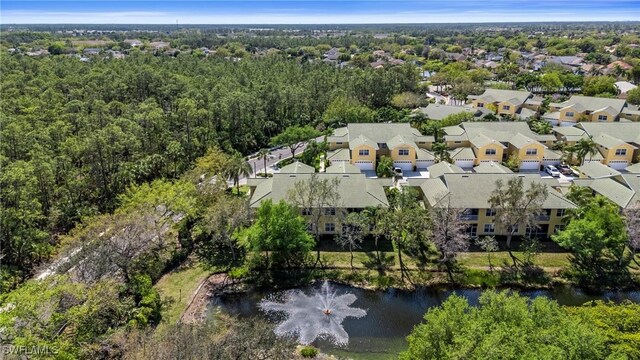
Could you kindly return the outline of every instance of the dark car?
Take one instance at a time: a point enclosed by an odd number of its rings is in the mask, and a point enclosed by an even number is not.
[[[557,166],[557,168],[563,175],[573,175],[573,171],[570,166],[566,165],[567,164],[564,164]]]

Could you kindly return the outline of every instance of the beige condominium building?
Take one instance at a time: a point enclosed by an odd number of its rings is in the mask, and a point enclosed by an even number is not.
[[[434,163],[434,158],[430,150],[434,140],[434,136],[425,136],[407,123],[355,123],[343,128],[336,129],[333,134],[327,138],[329,149],[327,157],[332,164],[336,162],[348,162],[365,171],[375,171],[378,162],[383,155],[392,158],[394,166],[406,170],[425,169]]]
[[[638,161],[640,154],[640,123],[631,122],[598,123],[588,122],[582,122],[572,127],[557,127],[552,130],[558,140],[570,145],[574,144],[581,139],[591,138],[595,143],[597,147],[597,153],[588,155],[584,162],[600,162],[614,169],[620,170],[625,168],[631,164]]]
[[[549,103],[550,110],[541,117],[548,121],[553,125],[562,126],[572,126],[579,122],[612,122],[620,120],[623,109],[632,116],[633,109],[629,109],[624,99],[607,98],[580,96],[574,95],[567,101],[560,103]]]
[[[319,234],[338,234],[341,230],[341,221],[348,212],[358,212],[370,207],[388,207],[388,202],[383,186],[392,186],[391,179],[378,179],[368,178],[355,166],[348,163],[342,163],[328,167],[325,172],[316,174],[319,180],[330,179],[335,179],[339,181],[337,188],[339,199],[336,203],[328,205],[322,209],[300,209],[302,215],[309,220],[309,231],[315,232],[311,219],[313,211],[321,211],[321,217],[319,223]],[[282,200],[292,202],[291,194],[297,182],[308,181],[313,175],[316,169],[302,163],[297,162],[286,166],[269,178],[254,178],[248,179],[248,185],[250,189],[250,208],[258,208],[262,201],[269,199],[275,202]]]
[[[536,174],[511,174],[507,172],[500,173],[445,173],[437,177],[419,181],[412,181],[411,184],[419,188],[423,200],[428,207],[448,207],[463,210],[462,218],[469,226],[469,231],[473,236],[496,235],[506,235],[505,229],[500,228],[496,223],[495,210],[490,207],[489,199],[496,186],[496,181],[501,180],[506,183],[511,177],[519,177],[523,179],[526,189],[533,182],[542,183],[548,186],[548,196],[542,206],[542,213],[534,219],[537,226],[530,228],[523,227],[517,230],[517,235],[525,236],[549,237],[562,228],[564,214],[577,206],[564,197],[558,190],[558,181],[551,179],[545,179]]]
[[[473,108],[481,108],[494,107],[497,115],[501,115],[510,116],[514,118],[526,119],[535,115],[539,109],[542,103],[542,99],[535,99],[531,93],[527,91],[509,90],[487,89],[482,95],[471,95],[467,97]]]
[[[506,160],[511,156],[516,155],[520,162],[520,171],[531,171],[538,170],[541,166],[559,164],[562,155],[550,149],[558,139],[553,135],[540,135],[530,130],[526,122],[466,122],[456,126],[442,128],[445,133],[444,139],[448,147],[454,149],[452,159],[457,166],[468,169],[486,162],[499,163]]]

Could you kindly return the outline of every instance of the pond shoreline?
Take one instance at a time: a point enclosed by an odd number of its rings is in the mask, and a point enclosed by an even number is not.
[[[486,290],[543,291],[573,289],[592,295],[600,295],[613,291],[636,291],[640,289],[637,284],[622,288],[594,290],[581,288],[563,278],[556,276],[551,277],[549,283],[543,284],[508,283],[491,286],[476,284],[466,284],[452,283],[448,281],[437,281],[422,283],[391,284],[386,286],[382,286],[370,282],[350,281],[328,277],[324,278],[314,278],[307,281],[283,286],[263,285],[243,280],[237,280],[228,277],[227,273],[214,273],[207,277],[198,287],[191,297],[189,304],[180,316],[179,323],[194,323],[203,321],[206,317],[208,305],[213,298],[217,296],[232,294],[241,294],[265,290],[277,292],[312,285],[320,281],[326,280],[336,284],[369,291],[386,291],[391,290],[409,293],[422,289],[443,290]]]

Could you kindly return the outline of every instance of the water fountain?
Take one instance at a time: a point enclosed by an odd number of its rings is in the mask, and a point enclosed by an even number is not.
[[[357,299],[355,295],[350,293],[338,295],[326,280],[322,285],[320,290],[316,290],[313,294],[307,295],[299,290],[293,290],[286,293],[284,297],[284,302],[276,302],[266,298],[259,303],[259,308],[266,313],[285,313],[286,317],[281,323],[277,325],[274,331],[278,336],[297,335],[299,343],[307,345],[313,342],[316,338],[323,337],[329,338],[337,345],[347,345],[349,338],[342,325],[343,320],[347,317],[361,318],[366,315],[366,310],[349,306]]]

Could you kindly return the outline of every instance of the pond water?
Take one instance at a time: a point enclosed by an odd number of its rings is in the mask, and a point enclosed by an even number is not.
[[[394,289],[383,291],[368,290],[337,284],[331,284],[338,294],[351,293],[356,295],[357,299],[352,306],[367,310],[367,315],[360,319],[348,318],[342,323],[349,336],[349,344],[345,347],[339,347],[326,340],[317,340],[312,344],[326,353],[357,359],[385,359],[392,358],[406,347],[406,337],[416,325],[420,323],[427,309],[439,305],[452,294],[466,297],[470,303],[476,305],[483,289],[420,288],[414,291],[405,291]],[[567,287],[560,287],[548,290],[535,290],[517,291],[523,295],[532,298],[543,296],[556,300],[560,305],[575,306],[580,305],[588,301],[601,299],[619,302],[627,299],[636,302],[640,302],[640,291],[610,292],[599,294],[588,294],[578,289]],[[259,317],[266,318],[257,306],[261,299],[274,293],[267,291],[252,291],[244,294],[228,294],[214,297],[209,305],[209,311],[215,309],[244,318]],[[320,283],[298,289],[310,293],[319,288]]]

